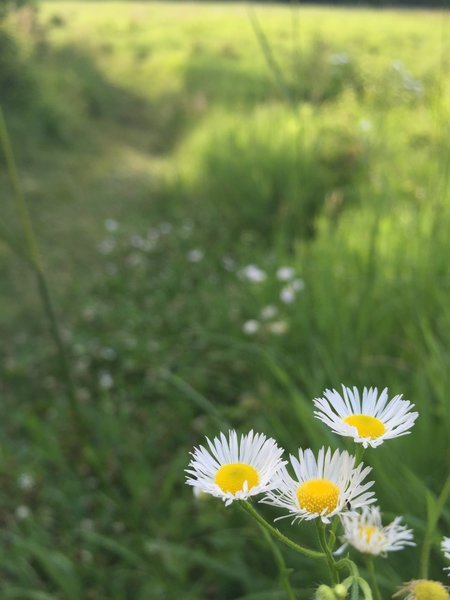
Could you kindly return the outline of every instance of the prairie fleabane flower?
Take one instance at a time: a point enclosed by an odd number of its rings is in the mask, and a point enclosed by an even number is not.
[[[397,395],[389,401],[386,387],[379,395],[377,388],[363,388],[362,399],[357,388],[351,389],[342,385],[342,396],[335,390],[325,390],[323,398],[317,398],[313,401],[316,408],[314,415],[331,428],[336,433],[343,436],[352,437],[356,443],[361,443],[365,448],[378,446],[386,440],[408,434],[419,413],[410,411],[415,406],[410,402],[402,399],[401,395]]]
[[[448,537],[444,537],[441,543],[441,548],[444,555],[447,560],[450,561],[450,538]],[[450,566],[444,569],[445,570],[449,571],[449,577],[450,575]]]
[[[188,475],[186,483],[214,496],[222,498],[227,506],[235,500],[242,500],[269,490],[275,485],[275,477],[285,463],[281,458],[283,450],[277,446],[275,440],[268,438],[263,434],[255,434],[251,430],[247,435],[243,435],[238,439],[237,433],[233,430],[229,432],[228,438],[222,433],[212,441],[207,438],[209,450],[203,446],[196,448],[192,454],[192,458],[186,471]]]
[[[407,528],[401,524],[401,517],[397,517],[388,525],[383,528],[379,507],[374,506],[372,507],[364,507],[361,513],[342,515],[341,519],[344,529],[344,534],[342,541],[355,547],[359,552],[372,555],[380,555],[385,556],[388,552],[402,550],[406,545],[414,546],[412,530]]]
[[[414,580],[409,582],[397,592],[393,597],[408,594],[404,600],[448,600],[449,598],[448,588],[439,582],[430,580]]]
[[[373,482],[362,483],[372,468],[364,467],[362,463],[355,468],[355,458],[346,451],[341,452],[337,449],[332,455],[330,449],[321,448],[318,454],[317,461],[311,449],[299,450],[298,459],[294,456],[290,456],[291,464],[295,474],[295,480],[290,476],[286,468],[282,469],[277,486],[264,497],[262,502],[287,509],[294,520],[312,519],[319,518],[326,523],[336,514],[340,514],[348,510],[351,502],[352,508],[359,508],[374,502],[373,493],[366,491],[372,486]]]

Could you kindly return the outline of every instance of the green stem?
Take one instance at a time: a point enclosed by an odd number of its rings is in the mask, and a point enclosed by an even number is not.
[[[324,557],[328,565],[332,585],[335,585],[339,583],[339,578],[335,560],[329,547],[327,542],[326,535],[325,526],[321,519],[317,517],[316,522],[317,531],[320,545],[324,553]]]
[[[287,596],[289,600],[296,600],[295,595],[292,589],[291,584],[289,579],[290,569],[287,568],[282,554],[272,538],[271,534],[259,523],[258,524],[267,543],[271,549],[276,564],[278,569],[279,575],[280,584],[285,590]]]
[[[336,565],[335,565],[337,569],[342,569],[346,568],[352,577],[358,578],[359,577],[359,573],[357,565],[351,560],[348,558],[343,558],[338,561],[337,560]]]
[[[365,449],[362,444],[358,443],[356,446],[355,457],[355,467],[357,467],[362,461],[365,451]]]
[[[240,504],[245,511],[251,516],[273,536],[298,553],[313,559],[321,559],[326,558],[324,554],[320,552],[306,548],[295,543],[289,538],[285,536],[277,529],[268,523],[253,507],[248,501],[241,501]]]
[[[422,551],[420,561],[420,574],[421,578],[426,579],[428,578],[429,570],[429,563],[433,537],[435,529],[448,498],[450,494],[450,475],[449,475],[436,502],[434,511],[431,514],[431,509],[428,510],[428,522],[422,547]]]
[[[373,559],[370,555],[366,557],[366,562],[369,575],[371,584],[374,594],[375,600],[382,600],[382,598],[378,584],[376,575],[375,570]]]
[[[0,106],[0,143],[3,150],[6,162],[7,170],[16,204],[27,252],[26,258],[35,274],[40,297],[48,320],[59,358],[60,368],[66,384],[66,391],[71,411],[80,434],[84,436],[86,432],[86,427],[76,395],[75,389],[60,330],[51,298],[50,292],[27,204],[21,187],[11,142],[9,136],[3,112]]]

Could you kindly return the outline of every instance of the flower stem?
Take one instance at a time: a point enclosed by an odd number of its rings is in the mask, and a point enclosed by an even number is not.
[[[326,535],[325,526],[321,519],[317,517],[316,522],[317,531],[320,545],[324,553],[324,557],[328,565],[332,585],[335,585],[339,583],[339,578],[335,560],[329,547],[327,542]]]
[[[258,523],[258,524],[267,543],[271,549],[273,555],[278,569],[279,575],[280,585],[285,589],[288,600],[296,600],[294,592],[293,592],[289,578],[290,572],[291,570],[287,568],[282,554],[272,538],[271,534],[267,531],[265,527]]]
[[[357,467],[362,461],[365,452],[365,448],[362,444],[358,443],[357,445],[356,443],[355,460],[355,467]]]
[[[375,600],[382,600],[382,598],[378,584],[373,559],[370,555],[366,557],[366,562],[371,584],[374,594]]]
[[[240,504],[243,509],[251,516],[273,536],[298,553],[313,559],[322,559],[326,556],[321,552],[309,549],[299,545],[284,535],[277,529],[268,523],[254,508],[248,501],[241,501]]]
[[[82,437],[86,435],[86,425],[76,396],[75,389],[59,325],[53,305],[47,280],[27,204],[20,183],[13,150],[2,109],[0,108],[0,142],[5,158],[8,174],[13,192],[25,243],[25,252],[16,250],[17,243],[10,246],[26,260],[34,272],[39,293],[59,358],[60,370],[65,382],[66,391],[73,418]]]

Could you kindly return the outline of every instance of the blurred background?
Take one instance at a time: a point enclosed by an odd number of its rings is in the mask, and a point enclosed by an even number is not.
[[[328,387],[373,385],[415,402],[421,415],[412,433],[366,454],[375,471],[376,491],[386,519],[403,514],[420,544],[425,532],[425,515],[449,473],[450,379],[450,206],[448,188],[450,150],[450,27],[447,7],[390,8],[277,4],[105,1],[45,1],[31,4],[2,1],[0,16],[0,97],[22,189],[30,211],[46,277],[31,260],[20,201],[11,184],[11,163],[1,151],[0,344],[0,545],[0,597],[5,600],[281,599],[274,562],[256,527],[235,507],[225,508],[219,500],[197,500],[183,480],[192,447],[232,425],[243,433],[252,428],[274,437],[287,449],[347,446],[312,417],[312,400]],[[410,548],[378,563],[384,596],[403,581],[418,577],[420,549]],[[283,548],[299,598],[309,598],[327,573]],[[450,533],[450,509],[446,505],[433,540],[430,576],[443,580],[440,536]],[[279,526],[304,544],[315,545],[313,526]],[[56,322],[67,357],[66,366],[54,342]],[[48,320],[49,304],[42,303],[49,288],[57,320]],[[269,520],[278,515],[267,506],[261,510]]]

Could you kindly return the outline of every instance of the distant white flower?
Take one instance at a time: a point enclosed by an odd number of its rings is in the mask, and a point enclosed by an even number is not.
[[[24,473],[20,474],[17,480],[18,485],[22,490],[27,491],[31,490],[34,486],[35,484],[35,480],[33,476],[27,473]]]
[[[116,246],[116,242],[114,239],[108,238],[103,240],[98,244],[97,248],[100,253],[104,255],[110,254],[115,248]]]
[[[247,334],[248,335],[253,335],[257,333],[259,331],[260,327],[260,323],[256,320],[248,320],[243,324],[242,328],[243,332]]]
[[[115,232],[118,228],[118,222],[115,220],[111,218],[109,218],[104,221],[104,223],[105,229],[110,232]]]
[[[337,53],[339,54],[335,54],[331,55],[330,59],[330,63],[333,65],[341,65],[348,64],[350,61],[350,57],[348,54],[344,53]]]
[[[356,443],[362,443],[364,447],[377,447],[386,440],[409,434],[410,430],[418,416],[418,412],[410,412],[414,405],[410,402],[402,399],[402,395],[397,395],[389,401],[387,387],[378,395],[377,388],[364,388],[362,394],[362,400],[357,387],[349,388],[342,385],[342,396],[335,390],[325,390],[323,398],[317,398],[313,401],[316,408],[315,416],[327,425],[336,433],[343,436],[352,437]]]
[[[286,509],[291,517],[295,520],[309,520],[319,518],[325,523],[329,523],[333,516],[348,511],[350,505],[352,510],[365,506],[375,501],[373,492],[366,491],[373,485],[373,481],[362,483],[372,468],[366,467],[361,463],[355,467],[355,457],[344,451],[337,450],[332,454],[330,449],[321,448],[316,459],[312,451],[299,449],[298,458],[290,454],[291,465],[295,473],[295,479],[291,477],[286,468],[281,469],[279,480],[275,488],[267,493],[262,502]]]
[[[277,269],[276,275],[277,279],[281,281],[288,281],[292,279],[295,275],[295,271],[292,267],[284,266]]]
[[[280,293],[280,299],[283,303],[288,304],[290,304],[294,302],[296,297],[296,293],[292,286],[293,285],[288,285],[284,287],[283,287]]]
[[[350,544],[360,552],[366,554],[386,556],[388,552],[403,550],[407,546],[414,546],[412,530],[401,524],[402,517],[397,517],[388,525],[383,527],[381,519],[380,509],[376,506],[370,507],[363,507],[362,512],[354,514],[345,514],[340,517],[344,528],[344,533],[342,540],[346,545]]]
[[[393,69],[400,72],[403,71],[404,71],[405,68],[401,60],[397,59],[395,59],[391,64],[392,69]]]
[[[251,264],[245,267],[241,270],[239,274],[242,279],[255,283],[259,283],[265,281],[267,277],[266,273],[261,269],[257,265]]]
[[[200,262],[204,257],[204,254],[202,250],[198,249],[193,249],[188,252],[187,257],[189,262],[196,263]]]
[[[236,265],[235,261],[231,258],[227,256],[223,256],[222,258],[222,262],[225,269],[230,272],[235,271],[236,267]]]
[[[450,537],[444,537],[441,544],[441,548],[444,555],[447,560],[450,561]],[[443,569],[445,570],[450,571],[450,566]],[[449,571],[449,576],[450,576],[450,572]]]
[[[285,463],[282,459],[283,449],[278,446],[274,439],[268,438],[263,434],[256,434],[252,431],[239,438],[235,430],[230,430],[227,438],[223,433],[212,441],[207,438],[209,450],[203,446],[194,449],[187,473],[186,483],[197,488],[206,493],[222,499],[227,506],[235,500],[244,500],[250,497],[272,489],[278,473]]]
[[[107,372],[104,371],[100,373],[99,378],[99,386],[103,389],[107,390],[112,388],[114,384],[114,380],[111,374]]]
[[[100,355],[103,359],[112,361],[113,360],[117,357],[117,353],[116,352],[113,348],[107,347],[103,347],[100,351]]]
[[[275,335],[282,335],[286,333],[288,331],[289,327],[288,323],[285,321],[273,321],[275,322],[268,323],[266,326],[267,330],[271,333]]]
[[[368,132],[368,131],[372,130],[373,126],[372,122],[368,119],[367,118],[363,118],[359,121],[358,125],[360,130],[364,132]]]
[[[298,278],[298,279],[293,280],[290,284],[290,285],[295,292],[298,292],[304,290],[305,286],[305,283],[303,279]]]
[[[275,317],[278,312],[278,310],[277,306],[273,305],[268,305],[264,307],[263,307],[260,314],[261,314],[261,318],[264,320],[273,319],[271,318]]]
[[[30,517],[31,513],[30,509],[26,506],[25,505],[21,505],[16,508],[15,512],[16,518],[20,520],[24,520]]]

